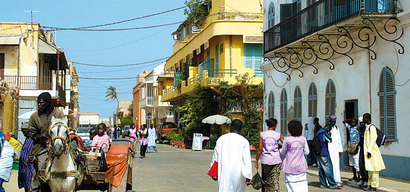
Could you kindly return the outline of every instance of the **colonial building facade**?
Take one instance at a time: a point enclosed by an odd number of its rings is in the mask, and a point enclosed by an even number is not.
[[[410,145],[410,141],[406,138],[410,133],[406,119],[407,115],[410,111],[409,97],[410,97],[409,80],[410,65],[406,64],[410,59],[409,49],[410,41],[410,35],[408,31],[410,19],[410,1],[400,0],[315,0],[300,1],[284,0],[280,1],[264,0],[264,63],[261,67],[265,74],[264,113],[265,118],[275,117],[279,122],[279,129],[283,134],[287,135],[286,125],[289,120],[296,119],[300,120],[304,125],[309,117],[319,117],[321,125],[325,124],[329,115],[337,115],[337,126],[341,128],[342,140],[346,146],[346,130],[342,122],[346,118],[359,117],[368,112],[372,115],[372,122],[385,133],[388,139],[387,145],[380,147],[387,169],[381,171],[381,175],[410,180],[410,176],[407,172],[410,168],[410,152],[406,147]]]

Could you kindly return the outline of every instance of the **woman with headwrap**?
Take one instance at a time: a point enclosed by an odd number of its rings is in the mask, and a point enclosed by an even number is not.
[[[13,164],[13,157],[15,153],[14,149],[13,148],[10,144],[5,138],[4,134],[1,131],[0,133],[0,168],[1,166],[0,173],[0,192],[5,192],[5,190],[3,187],[3,182],[8,182],[10,178]]]

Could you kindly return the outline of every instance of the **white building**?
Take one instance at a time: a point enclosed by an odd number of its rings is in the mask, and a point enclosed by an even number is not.
[[[309,116],[318,117],[322,126],[329,115],[336,115],[338,119],[337,126],[341,128],[342,140],[346,142],[346,130],[342,123],[345,118],[357,117],[369,112],[372,116],[373,123],[383,131],[388,138],[388,143],[380,148],[387,168],[381,171],[381,175],[410,180],[410,152],[407,148],[410,144],[410,140],[406,138],[410,133],[406,117],[410,112],[410,88],[409,77],[410,67],[407,63],[410,59],[409,49],[410,41],[409,25],[410,21],[410,0],[352,0],[348,1],[322,0],[317,1],[311,0],[304,1],[298,0],[264,0],[264,52],[265,62],[262,68],[265,74],[264,118],[274,117],[279,121],[278,129],[287,136],[286,126],[287,122],[292,119],[301,120],[304,125]],[[343,159],[341,165],[345,164]]]
[[[148,126],[152,124],[155,126],[163,122],[174,122],[174,112],[169,102],[162,102],[161,100],[162,94],[160,94],[162,89],[159,86],[158,82],[158,78],[160,78],[163,76],[165,63],[162,63],[154,68],[145,78],[145,82],[140,85],[140,102],[139,104],[141,109],[143,109],[143,114],[145,114],[145,119]]]
[[[87,111],[82,111],[78,113],[79,123],[79,128],[86,127],[97,127],[97,126],[100,122],[99,114],[97,112]]]

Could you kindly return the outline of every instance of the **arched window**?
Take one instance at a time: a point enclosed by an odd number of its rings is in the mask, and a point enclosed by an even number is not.
[[[326,103],[325,107],[326,107],[325,112],[326,118],[325,116],[326,122],[329,120],[330,115],[335,115],[336,103],[336,89],[334,83],[331,79],[329,79],[326,88],[326,95],[325,100],[326,98]]]
[[[274,95],[272,91],[271,91],[269,95],[268,106],[268,118],[274,118],[274,104],[275,106],[274,99]]]
[[[302,121],[302,100],[301,91],[299,86],[296,86],[294,96],[294,118],[299,121]]]
[[[269,6],[268,13],[268,27],[269,29],[273,27],[275,22],[275,7],[273,2],[271,2]]]
[[[389,141],[393,141],[397,140],[396,125],[396,112],[395,108],[396,98],[395,81],[393,72],[387,67],[382,70],[379,81],[379,99],[380,121],[380,128],[384,133]]]
[[[281,131],[282,135],[287,135],[287,95],[286,90],[287,89],[283,88],[281,93],[280,108],[280,113],[281,120],[280,118],[281,124]]]
[[[310,85],[308,95],[308,112],[308,116],[311,117],[317,117],[317,90],[315,84],[312,82]]]

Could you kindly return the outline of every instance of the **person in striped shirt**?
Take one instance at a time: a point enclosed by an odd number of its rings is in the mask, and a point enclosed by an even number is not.
[[[34,143],[34,142],[29,136],[29,131],[28,127],[22,127],[22,131],[26,139],[23,145],[21,153],[19,160],[18,181],[18,185],[19,189],[24,188],[25,192],[29,192],[30,190],[31,182],[33,174],[33,170],[34,170],[33,164],[28,161],[30,156],[32,155],[32,150]]]

